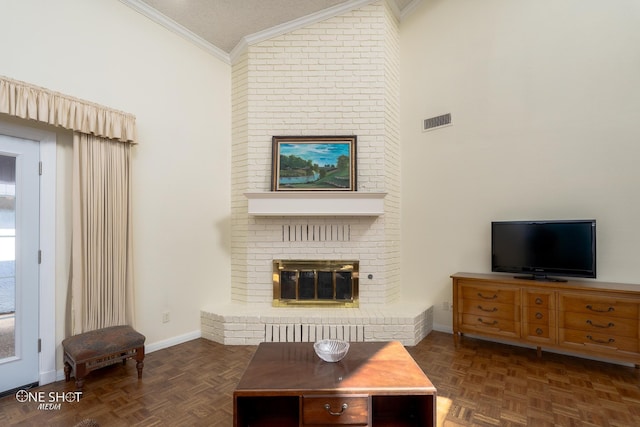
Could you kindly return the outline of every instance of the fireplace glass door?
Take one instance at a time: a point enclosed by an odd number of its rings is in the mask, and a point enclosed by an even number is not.
[[[274,264],[274,306],[301,305],[326,305],[355,307],[358,303],[358,261],[276,260]]]

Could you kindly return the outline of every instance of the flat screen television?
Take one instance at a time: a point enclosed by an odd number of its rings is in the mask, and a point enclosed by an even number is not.
[[[491,223],[491,267],[493,272],[502,272],[522,274],[519,278],[542,280],[567,281],[561,276],[589,278],[596,278],[596,220],[554,220],[552,221],[495,221]]]

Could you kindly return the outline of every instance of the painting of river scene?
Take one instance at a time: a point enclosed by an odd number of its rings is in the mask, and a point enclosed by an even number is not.
[[[297,190],[308,191],[316,190],[329,191],[356,191],[356,136],[295,137],[291,136],[273,136],[272,191],[293,191]]]

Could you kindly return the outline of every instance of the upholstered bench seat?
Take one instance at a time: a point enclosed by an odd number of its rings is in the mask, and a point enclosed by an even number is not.
[[[69,382],[72,371],[76,379],[75,384],[77,390],[82,391],[85,376],[92,371],[121,361],[125,364],[127,359],[134,358],[137,362],[136,366],[139,380],[142,376],[145,355],[144,348],[145,336],[137,332],[131,326],[113,326],[72,336],[63,340],[64,364],[65,380]]]

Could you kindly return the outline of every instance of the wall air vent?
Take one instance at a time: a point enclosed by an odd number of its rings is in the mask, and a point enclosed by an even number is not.
[[[451,113],[446,114],[426,119],[424,119],[423,124],[423,131],[429,131],[443,127],[452,125]]]

